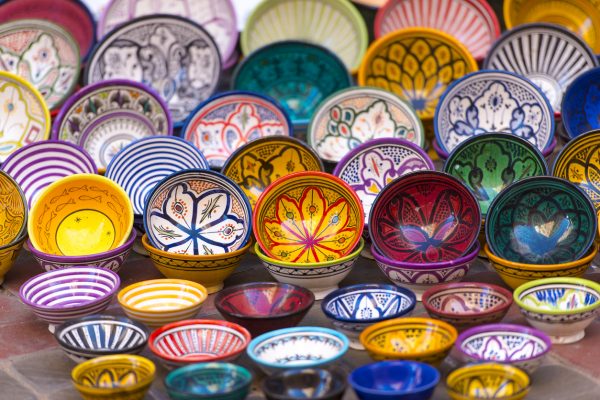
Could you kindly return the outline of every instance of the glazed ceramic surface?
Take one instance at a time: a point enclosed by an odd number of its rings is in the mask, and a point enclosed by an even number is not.
[[[378,87],[389,91],[410,102],[421,119],[433,119],[435,109],[440,97],[444,93],[450,82],[478,69],[475,61],[472,56],[464,46],[454,38],[440,31],[428,28],[408,28],[388,34],[374,42],[370,47],[361,64],[358,75],[358,85]]]
[[[262,385],[262,390],[268,400],[285,400],[302,399],[325,400],[338,400],[342,399],[346,386],[346,377],[340,371],[314,368],[306,369],[291,370],[279,372],[265,378]]]
[[[334,260],[345,256],[352,252],[360,240],[364,224],[364,213],[358,197],[346,183],[332,175],[320,172],[298,172],[281,178],[269,186],[260,197],[255,206],[253,231],[257,241],[264,252],[269,256],[282,261],[298,263],[311,263]]]
[[[295,172],[308,171],[323,171],[323,165],[317,154],[303,142],[291,137],[277,136],[279,137],[267,137],[253,140],[239,148],[229,157],[223,166],[222,173],[234,181],[244,191],[253,207],[259,197],[270,184],[280,178]]]
[[[547,264],[564,263],[579,259],[590,249],[597,233],[597,218],[593,204],[581,189],[567,181],[552,177],[533,177],[514,183],[495,198],[491,205],[485,224],[487,242],[492,252],[498,256],[511,261],[534,264]]]
[[[549,100],[554,111],[559,112],[564,92],[569,84],[580,74],[598,66],[598,61],[594,53],[579,36],[566,29],[554,24],[543,24],[539,23],[519,26],[505,33],[494,45],[486,57],[483,68],[488,69],[509,71],[526,77],[540,88]]]
[[[169,373],[165,379],[165,385],[170,398],[176,400],[198,400],[202,399],[221,400],[244,400],[249,393],[252,382],[252,374],[245,368],[234,364],[226,363],[204,363],[202,364],[194,364],[183,367]]]
[[[28,208],[26,198],[18,183],[4,171],[0,171],[0,199],[2,203],[0,214],[0,246],[8,245],[12,243],[23,235],[25,231],[28,217]]]
[[[174,123],[179,126],[195,107],[214,93],[220,78],[221,62],[218,48],[209,34],[200,26],[189,20],[174,16],[162,15],[138,18],[114,30],[104,38],[91,55],[84,74],[86,85],[109,79],[128,79],[146,84],[154,89],[167,103]]]
[[[172,174],[157,184],[147,197],[144,214],[144,226],[150,242],[158,249],[173,253],[200,255],[210,255],[230,252],[240,249],[248,242],[252,223],[252,209],[246,196],[239,187],[225,176],[209,170],[183,170]]]
[[[13,242],[3,246],[0,246],[0,284],[4,283],[4,277],[11,268],[14,262],[17,258],[25,240],[27,236],[25,231],[21,236],[13,241]]]
[[[352,86],[352,80],[345,66],[337,56],[323,47],[302,42],[288,41],[274,43],[259,49],[247,56],[237,68],[232,79],[232,89],[249,91],[268,95],[278,101],[287,113],[294,125],[306,125],[322,100],[337,91]]]
[[[422,124],[411,105],[393,94],[377,88],[352,88],[339,91],[323,101],[314,114],[307,131],[307,141],[317,152],[322,159],[332,162],[339,162],[345,154],[371,139],[393,137],[402,138],[423,148],[425,141],[425,132]]]
[[[447,381],[448,393],[453,400],[469,400],[490,399],[519,400],[524,398],[528,393],[530,380],[527,374],[519,369],[508,365],[492,364],[480,364],[478,365],[472,365],[457,369],[448,376]]]
[[[527,177],[547,175],[548,171],[545,159],[537,149],[527,141],[516,136],[505,134],[485,134],[472,137],[459,144],[451,154],[444,166],[444,171],[459,179],[470,188],[477,198],[483,217],[487,214],[491,201],[505,188],[512,183]]]
[[[600,69],[596,68],[579,75],[571,84],[565,92],[562,104],[561,113],[565,130],[570,138],[574,138],[590,131],[595,130],[600,128],[600,121],[598,117],[600,110],[598,106],[597,99],[600,94],[600,84],[597,79],[600,79]]]
[[[211,98],[202,104],[191,113],[185,123],[180,135],[201,150],[212,168],[220,168],[231,154],[247,143],[262,137],[273,136],[290,136],[292,132],[291,123],[285,111],[273,100],[257,94],[242,92],[228,92]]]
[[[167,106],[156,93],[143,85],[128,80],[110,80],[90,85],[79,91],[68,100],[61,109],[53,124],[53,138],[75,143],[83,148],[91,155],[98,167],[106,168],[110,161],[121,149],[137,139],[151,136],[172,134],[172,125]]]

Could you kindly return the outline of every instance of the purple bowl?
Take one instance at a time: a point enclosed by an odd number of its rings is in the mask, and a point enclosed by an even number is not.
[[[438,140],[433,139],[432,142],[433,147],[440,159],[445,160],[449,157],[449,154],[440,147],[437,141]],[[549,147],[541,152],[544,158],[548,159],[552,154],[557,145],[557,140],[556,136],[555,136]]]

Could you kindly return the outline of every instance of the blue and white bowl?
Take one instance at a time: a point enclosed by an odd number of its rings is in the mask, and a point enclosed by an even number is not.
[[[417,302],[415,294],[408,289],[386,284],[359,284],[339,289],[331,293],[324,298],[321,304],[322,311],[332,322],[335,328],[350,338],[350,347],[357,350],[365,350],[359,340],[360,333],[368,326],[374,323],[386,320],[410,315]]]
[[[600,95],[600,67],[588,71],[578,76],[568,87],[565,92],[561,109],[562,121],[567,134],[570,138],[574,138],[587,132],[600,129],[600,121],[598,117],[600,113],[600,102],[597,100]]]

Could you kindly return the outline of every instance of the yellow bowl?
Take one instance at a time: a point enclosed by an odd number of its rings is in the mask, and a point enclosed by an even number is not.
[[[22,236],[26,229],[26,225],[28,210],[27,200],[19,185],[4,171],[0,171],[0,197],[2,205],[0,215],[0,246],[9,245]]]
[[[458,334],[456,329],[448,323],[430,318],[399,318],[376,323],[366,328],[360,335],[360,341],[373,359],[378,360],[411,360],[429,363],[435,365],[439,364],[446,358],[457,338]]]
[[[27,236],[25,232],[21,237],[9,244],[4,246],[0,246],[0,284],[4,283],[4,278],[6,274],[11,268],[14,262],[18,256]]]
[[[143,399],[155,378],[155,366],[153,362],[146,358],[134,355],[110,355],[95,358],[82,363],[75,367],[71,373],[73,384],[85,400],[134,400]]]
[[[471,365],[460,368],[450,373],[447,379],[447,387],[448,393],[453,400],[501,399],[504,400],[516,400],[523,399],[527,394],[529,390],[530,380],[527,374],[514,366],[490,363],[486,364]]]
[[[491,252],[487,243],[484,248],[485,254],[490,261],[493,268],[507,285],[514,289],[525,283],[538,279],[554,277],[581,277],[589,267],[598,252],[598,248],[595,243],[585,256],[578,260],[567,263],[542,265],[544,264],[527,264],[514,262],[498,257]]]
[[[133,225],[133,209],[127,194],[122,188],[108,178],[93,174],[76,174],[57,180],[45,189],[31,209],[28,227],[30,241],[36,249],[49,254],[65,256],[73,256],[95,254],[105,252],[123,245],[130,235]]]

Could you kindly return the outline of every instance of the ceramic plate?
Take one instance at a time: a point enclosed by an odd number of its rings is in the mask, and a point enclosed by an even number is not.
[[[375,41],[369,48],[361,64],[358,74],[358,85],[378,87],[392,92],[411,103],[420,118],[425,119],[433,118],[435,109],[440,97],[452,81],[478,69],[476,61],[466,48],[454,38],[438,30],[427,28],[407,28],[389,34]]]
[[[256,8],[247,20],[245,29],[241,32],[241,46],[243,53],[247,55],[258,49],[275,42],[289,40],[297,40],[324,46],[337,55],[344,63],[349,70],[357,70],[368,44],[368,34],[365,22],[354,6],[347,0],[265,0]]]
[[[158,15],[138,18],[114,30],[103,39],[94,50],[86,67],[84,77],[86,85],[109,79],[127,79],[143,83],[153,88],[167,101],[174,122],[178,127],[193,109],[214,93],[220,79],[221,63],[218,49],[213,39],[203,28],[189,20],[177,16]]]
[[[8,175],[5,171],[0,171],[0,198],[2,201],[2,206],[0,210],[0,246],[4,246],[12,243],[15,239],[20,238],[25,231],[27,224],[28,211],[27,202],[24,194],[19,186],[12,177]]]
[[[208,255],[232,252],[244,246],[249,241],[252,218],[252,209],[246,196],[238,186],[222,174],[208,170],[184,170],[170,175],[157,184],[147,197],[144,215],[144,226],[149,239],[156,248],[164,251],[182,254]]]
[[[555,129],[554,114],[549,102],[539,88],[530,81],[513,73],[498,71],[481,71],[467,76],[451,84],[440,100],[435,113],[434,126],[437,143],[444,152],[449,153],[459,144],[470,137],[491,132],[513,134],[526,140],[544,152],[553,142]]]
[[[112,158],[124,147],[133,141],[140,138],[158,135],[172,135],[171,121],[166,104],[156,93],[145,86],[132,81],[118,80],[101,82],[85,87],[72,96],[63,106],[53,125],[52,137],[77,144],[84,148],[92,157],[98,167],[102,169],[106,168]]]
[[[374,24],[375,36],[379,38],[387,34],[401,29],[413,27],[427,27],[440,30],[454,37],[464,44],[476,59],[481,60],[485,57],[493,43],[500,34],[500,27],[497,17],[486,0],[391,0],[382,7],[377,12]]]
[[[563,125],[569,137],[574,138],[586,132],[600,128],[600,103],[598,99],[600,95],[600,68],[595,68],[584,73],[578,76],[569,86],[566,91],[562,103],[561,112]]]
[[[275,100],[256,94],[248,92],[230,92],[212,97],[195,109],[190,115],[181,131],[180,135],[202,150],[211,167],[220,168],[232,153],[248,142],[262,137],[278,135],[289,136],[292,132],[292,125],[285,111],[279,106]]]
[[[308,171],[323,171],[323,166],[317,154],[303,142],[297,139],[289,137],[265,137],[251,142],[241,147],[231,155],[223,166],[222,173],[239,185],[248,197],[253,208],[258,198],[269,185],[276,180],[293,172]]]
[[[307,131],[307,141],[317,152],[322,159],[333,162],[338,162],[343,156],[356,147],[371,139],[389,137],[402,138],[423,147],[425,142],[425,134],[423,126],[412,106],[393,94],[380,89],[370,88],[351,88],[337,92],[322,102],[312,118]]]

